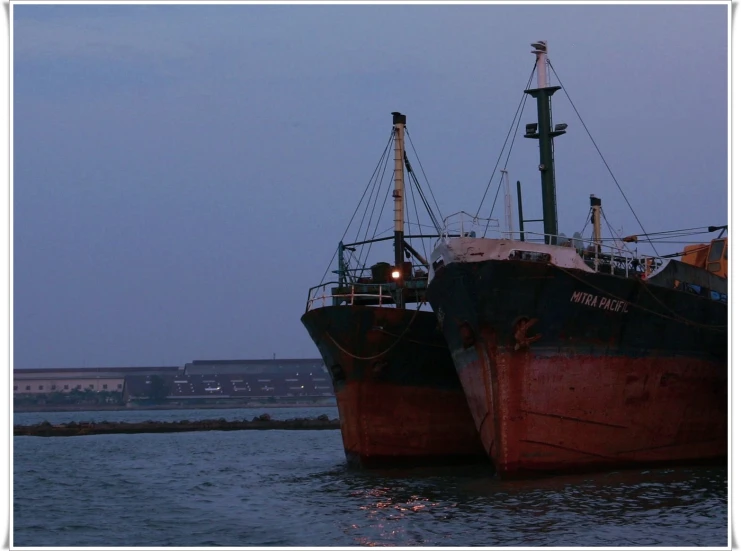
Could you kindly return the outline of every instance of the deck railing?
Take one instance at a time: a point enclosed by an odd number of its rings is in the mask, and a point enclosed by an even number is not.
[[[560,235],[551,235],[529,231],[501,231],[497,219],[479,218],[464,211],[460,211],[445,218],[443,222],[443,231],[435,246],[442,240],[452,237],[451,232],[467,237],[475,238],[508,239],[531,243],[545,244],[547,236],[550,244],[575,248],[590,267],[597,271],[628,276],[632,272],[646,276],[659,267],[662,263],[661,259],[639,253],[638,251],[629,249],[627,245],[617,246],[608,244],[603,241],[596,243],[591,239],[582,237],[570,238]]]
[[[387,284],[352,284],[345,286],[350,291],[346,293],[332,293],[332,290],[327,291],[327,286],[334,286],[339,289],[342,284],[337,281],[321,283],[309,289],[306,307],[306,313],[313,308],[323,307],[334,304],[335,300],[339,299],[345,302],[349,305],[354,305],[357,299],[372,299],[374,304],[377,299],[379,307],[393,301],[393,297]],[[356,287],[378,289],[378,293],[358,292]],[[367,301],[362,302],[367,305]]]

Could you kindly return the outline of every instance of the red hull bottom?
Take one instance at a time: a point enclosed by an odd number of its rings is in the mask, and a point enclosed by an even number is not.
[[[468,464],[486,461],[479,437],[470,415],[464,394],[458,391],[408,386],[366,380],[362,381],[348,381],[336,394],[341,423],[342,436],[348,462],[352,465],[368,468]]]
[[[500,476],[507,477],[537,473],[573,472],[654,465],[719,461],[727,457],[727,368],[709,361],[683,358],[634,358],[595,356],[536,355],[528,351],[516,351],[503,347],[495,349],[479,343],[477,353],[459,352],[458,372],[481,439]]]

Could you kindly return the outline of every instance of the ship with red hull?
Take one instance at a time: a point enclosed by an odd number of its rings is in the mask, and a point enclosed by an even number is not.
[[[551,139],[562,132],[551,131],[550,97],[559,87],[547,87],[539,72],[539,88],[525,91],[538,99],[540,134],[531,126],[526,137],[540,138],[544,230],[537,242],[521,239],[442,236],[432,254],[433,268],[427,293],[450,350],[482,443],[501,477],[596,470],[623,467],[722,460],[727,457],[728,397],[726,237],[711,241],[701,259],[662,262],[658,257],[627,256],[624,249],[610,249],[599,237],[600,200],[592,196],[590,206],[596,231],[593,245],[585,247],[559,238],[555,223],[555,194]],[[534,43],[540,71],[545,72],[546,44]]]
[[[412,466],[449,465],[486,461],[485,455],[445,341],[437,327],[435,315],[428,311],[405,309],[342,305],[311,309],[301,318],[330,371],[337,400],[344,448],[349,464],[368,468]]]
[[[487,461],[452,360],[435,315],[425,306],[429,264],[413,245],[413,239],[434,239],[439,235],[414,235],[404,226],[404,167],[415,178],[404,149],[406,116],[394,112],[393,142],[395,154],[394,183],[394,234],[388,237],[374,237],[351,243],[339,243],[337,281],[323,283],[310,289],[305,312],[301,319],[329,369],[338,405],[342,439],[349,464],[368,468],[463,464]],[[383,241],[393,241],[395,263],[378,262],[367,268],[367,263],[360,261],[366,246]]]
[[[545,263],[504,259],[475,262],[452,262],[438,268],[428,292],[441,322],[483,444],[502,476],[540,472],[576,471],[645,464],[721,458],[727,454],[727,308],[725,304],[636,277],[623,277]],[[483,247],[468,243],[458,243],[470,254],[481,252]],[[523,243],[502,241],[503,246],[522,249]]]

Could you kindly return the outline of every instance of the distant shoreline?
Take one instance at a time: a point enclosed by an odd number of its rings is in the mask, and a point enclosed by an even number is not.
[[[325,404],[307,403],[301,404],[259,403],[241,403],[239,404],[194,404],[176,405],[172,404],[127,406],[123,405],[108,406],[98,405],[40,405],[14,406],[13,413],[29,413],[80,412],[155,410],[186,410],[209,409],[252,409],[275,408],[308,408],[337,407],[334,403]]]

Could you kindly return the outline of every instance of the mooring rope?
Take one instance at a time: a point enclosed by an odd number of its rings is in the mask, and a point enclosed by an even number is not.
[[[376,359],[386,354],[396,346],[403,339],[404,335],[408,332],[421,308],[423,303],[420,302],[407,326],[394,342],[384,351],[373,356],[365,357],[358,356],[348,351],[337,342],[327,330],[325,333],[328,337],[340,351],[353,358],[358,360],[365,361]]]

